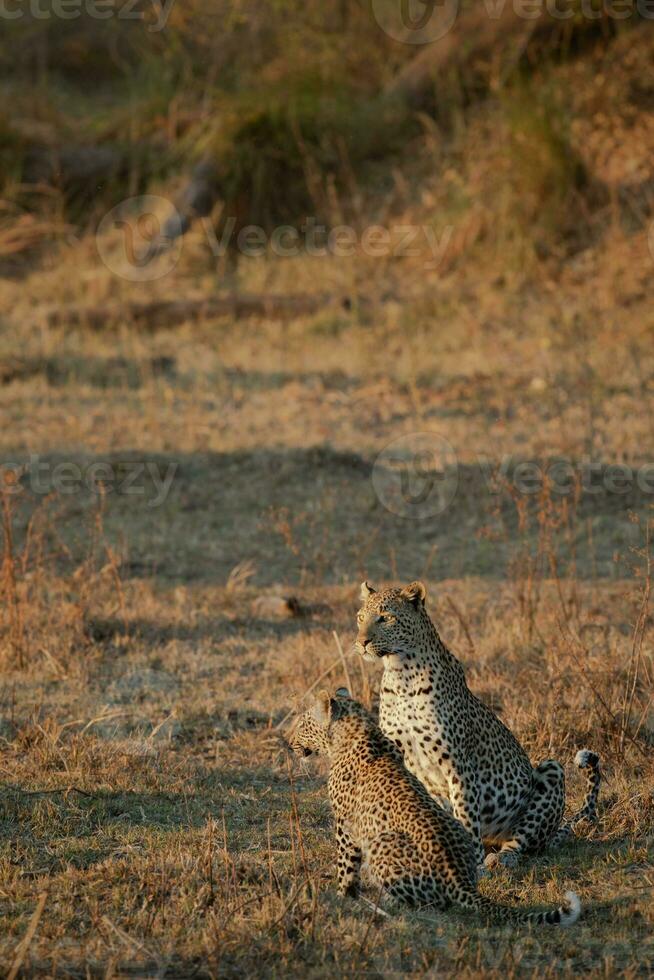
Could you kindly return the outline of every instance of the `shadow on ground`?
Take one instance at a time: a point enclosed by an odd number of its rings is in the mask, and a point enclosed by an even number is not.
[[[418,471],[404,474],[404,485],[386,463],[375,465],[374,459],[321,446],[307,449],[246,451],[168,456],[134,452],[105,456],[40,456],[39,463],[45,476],[35,485],[27,458],[17,457],[7,462],[27,465],[19,491],[12,496],[18,540],[35,509],[50,507],[56,527],[43,523],[54,553],[61,553],[62,541],[72,558],[82,561],[88,548],[88,535],[98,509],[98,493],[89,488],[100,464],[105,487],[103,523],[106,536],[123,554],[122,573],[127,577],[153,576],[167,583],[202,582],[225,583],[236,566],[249,562],[257,586],[333,583],[368,577],[372,579],[481,576],[504,579],[510,561],[518,554],[535,553],[545,527],[562,575],[573,571],[579,578],[619,576],[614,559],[639,541],[632,514],[646,512],[654,498],[647,484],[617,476],[607,461],[596,465],[590,477],[570,462],[578,482],[572,482],[569,469],[555,471],[555,486],[548,491],[515,463],[501,474],[491,465],[461,465],[425,482]],[[53,473],[63,464],[73,464],[78,475],[48,498]],[[440,483],[450,487],[445,507],[439,504]],[[394,495],[389,502],[384,489],[390,479]],[[544,461],[540,471],[552,473],[552,462]]]

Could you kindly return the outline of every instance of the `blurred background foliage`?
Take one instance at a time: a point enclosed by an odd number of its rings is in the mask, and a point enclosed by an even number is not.
[[[316,0],[238,0],[132,1],[95,5],[89,0],[72,9],[78,16],[62,19],[58,3],[44,0],[37,15],[26,3],[15,6],[21,15],[5,23],[0,41],[0,68],[3,108],[0,118],[0,185],[5,209],[47,213],[50,220],[86,228],[118,200],[169,180],[183,182],[198,164],[211,168],[211,183],[225,213],[269,227],[280,221],[298,221],[307,213],[332,223],[354,216],[367,196],[384,195],[396,163],[417,158],[439,165],[444,143],[456,157],[457,140],[484,99],[493,100],[506,127],[504,152],[511,163],[515,203],[510,220],[571,240],[579,237],[580,218],[607,196],[570,141],[570,99],[565,87],[552,83],[553,68],[593,46],[607,46],[618,32],[650,27],[635,15],[624,21],[608,16],[601,0],[569,0],[569,18],[517,19],[506,4],[499,20],[473,2],[462,3],[454,30],[438,45],[400,44],[381,29],[368,0],[343,0],[327,5]]]

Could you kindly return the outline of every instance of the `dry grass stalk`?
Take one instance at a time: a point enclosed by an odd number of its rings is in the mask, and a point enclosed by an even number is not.
[[[24,937],[19,944],[11,967],[7,975],[7,980],[15,980],[20,970],[29,951],[30,946],[35,935],[48,898],[48,891],[43,891],[40,895],[36,906],[29,921],[27,930]]]
[[[0,503],[2,511],[3,527],[2,589],[8,620],[8,633],[11,655],[12,659],[21,670],[26,666],[26,656],[25,633],[22,606],[18,591],[16,571],[16,558],[15,554],[12,528],[13,518],[11,496],[11,491],[4,484],[0,489]]]

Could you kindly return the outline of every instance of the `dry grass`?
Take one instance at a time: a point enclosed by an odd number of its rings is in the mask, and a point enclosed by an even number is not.
[[[1,908],[4,922],[0,959],[10,964],[43,891],[48,895],[22,968],[28,975],[199,976],[451,973],[471,976],[648,973],[652,960],[652,630],[646,602],[646,535],[652,509],[647,494],[557,497],[550,490],[528,499],[515,492],[509,468],[493,494],[475,454],[485,451],[494,469],[507,452],[538,458],[584,453],[592,432],[604,462],[645,460],[649,380],[637,384],[605,333],[580,366],[580,326],[549,333],[543,310],[530,331],[475,332],[476,361],[470,360],[470,333],[434,334],[421,368],[432,373],[430,383],[410,384],[382,353],[409,336],[393,323],[344,326],[352,357],[329,372],[330,339],[308,321],[300,325],[199,325],[150,337],[23,332],[22,358],[35,370],[8,380],[0,395],[14,422],[3,430],[4,460],[27,462],[23,445],[51,460],[110,461],[117,473],[131,460],[178,464],[170,495],[160,508],[116,493],[22,494],[6,496],[13,538],[4,576]],[[471,686],[498,709],[535,759],[555,755],[567,762],[572,807],[580,797],[580,781],[570,762],[578,746],[590,743],[602,753],[606,775],[599,826],[575,845],[493,878],[483,886],[506,901],[551,904],[568,885],[580,892],[586,915],[566,936],[505,932],[459,916],[407,915],[376,921],[365,907],[336,899],[324,767],[300,769],[288,758],[276,727],[324,670],[335,687],[345,679],[333,632],[349,650],[358,580],[430,579],[430,606],[447,639],[467,665]],[[426,522],[409,522],[383,510],[370,483],[370,463],[384,443],[419,424],[446,435],[460,453],[460,488],[447,514]],[[282,604],[255,602],[262,595],[295,594],[303,615],[278,618]],[[347,657],[352,685],[364,697],[378,675]],[[635,355],[646,380],[652,367],[645,345]],[[581,379],[592,364],[594,395]],[[269,346],[265,363],[255,356],[264,338]]]
[[[0,460],[23,467],[21,493],[4,492],[0,688],[0,964],[28,976],[181,977],[370,975],[469,976],[650,975],[654,967],[653,634],[649,606],[652,494],[646,489],[557,492],[550,479],[535,495],[515,492],[519,461],[649,465],[654,415],[651,261],[643,216],[625,223],[618,197],[588,225],[584,250],[539,255],[537,240],[516,225],[510,168],[502,154],[503,108],[494,104],[469,122],[450,166],[436,132],[427,133],[408,181],[396,175],[375,219],[455,228],[441,267],[425,266],[425,258],[243,260],[231,284],[245,290],[330,292],[351,298],[351,309],[280,323],[214,321],[146,335],[125,325],[102,334],[43,326],[44,305],[213,294],[225,284],[199,232],[190,235],[175,271],[150,285],[119,281],[101,264],[90,237],[64,240],[34,269],[2,284],[0,342]],[[324,766],[289,760],[278,727],[320,675],[373,699],[379,675],[349,657],[358,582],[365,577],[376,583],[423,578],[429,582],[429,606],[446,639],[465,663],[471,685],[517,733],[534,760],[557,755],[567,766],[571,809],[582,792],[571,758],[586,743],[601,752],[606,772],[598,825],[569,847],[495,876],[482,887],[508,903],[551,904],[570,885],[581,895],[585,916],[567,934],[504,931],[455,914],[374,918],[366,907],[336,898]],[[452,443],[458,460],[458,489],[447,512],[424,522],[400,518],[382,507],[370,479],[374,459],[393,439],[415,431],[432,431]],[[105,491],[66,492],[30,482],[31,453],[48,466],[104,464]],[[140,465],[175,470],[169,494],[154,508],[152,479],[140,497],[116,492],[116,483]],[[590,106],[595,63],[565,67]],[[588,151],[588,133],[570,132]]]
[[[637,618],[638,604],[621,585],[577,586],[577,611],[566,627],[556,586],[543,585],[532,632],[511,585],[468,580],[433,582],[431,606],[449,642],[464,655],[472,684],[519,734],[534,759],[555,755],[567,762],[572,807],[580,800],[580,782],[570,763],[577,746],[590,743],[602,752],[606,777],[598,827],[573,846],[525,864],[516,874],[500,873],[484,886],[495,896],[524,904],[552,903],[567,885],[580,891],[586,912],[580,925],[566,935],[505,932],[462,917],[407,914],[390,921],[373,921],[367,908],[335,898],[332,879],[333,850],[322,766],[301,769],[289,759],[275,727],[299,697],[331,663],[333,685],[345,680],[331,631],[346,640],[351,630],[355,590],[333,586],[301,591],[305,617],[266,622],[252,614],[256,589],[229,590],[219,585],[166,588],[140,581],[125,584],[126,621],[115,617],[116,590],[109,582],[97,586],[74,651],[53,630],[48,658],[35,649],[32,671],[5,675],[4,706],[2,891],[5,925],[1,957],[8,962],[42,891],[47,890],[46,907],[30,950],[30,971],[40,975],[206,976],[461,971],[463,975],[635,971],[651,969],[652,774],[650,701],[652,686],[651,627],[647,628],[629,720],[623,727],[625,699],[633,685],[631,620]],[[365,693],[358,663],[348,664],[355,692]],[[474,654],[466,652],[465,631],[474,639]]]

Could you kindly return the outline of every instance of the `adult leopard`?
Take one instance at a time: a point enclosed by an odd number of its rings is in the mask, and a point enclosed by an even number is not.
[[[583,806],[568,822],[562,823],[565,805],[564,768],[555,760],[546,760],[534,768],[519,742],[499,718],[468,689],[462,665],[445,646],[425,608],[426,591],[423,583],[415,582],[406,587],[378,591],[362,583],[356,647],[366,660],[383,660],[379,718],[381,729],[401,749],[407,767],[422,781],[434,798],[448,798],[455,816],[476,839],[479,863],[515,865],[521,853],[538,852],[567,838],[580,820],[595,820],[600,781],[599,756],[587,749],[577,752],[576,765],[587,772],[587,791]],[[482,841],[501,850],[486,857]]]
[[[389,898],[415,906],[430,906],[441,910],[452,904],[504,922],[544,925],[572,925],[580,914],[580,901],[572,891],[565,894],[566,902],[558,908],[537,912],[500,905],[477,891],[477,864],[475,840],[454,817],[436,804],[420,781],[408,771],[397,748],[383,733],[365,709],[342,689],[333,697],[322,691],[311,708],[297,720],[288,740],[294,751],[303,755],[319,751],[330,758],[329,795],[334,815],[338,854],[338,891],[344,895],[358,895],[361,870],[378,890]]]

